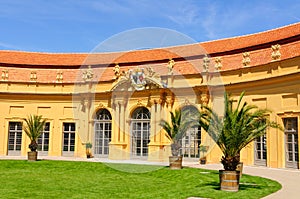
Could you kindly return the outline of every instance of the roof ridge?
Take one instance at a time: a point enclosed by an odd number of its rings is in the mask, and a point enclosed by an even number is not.
[[[264,30],[259,32],[251,33],[248,34],[235,36],[231,37],[227,37],[219,39],[212,40],[201,42],[198,44],[207,43],[211,43],[217,41],[231,40],[232,39],[241,38],[255,35],[259,35],[265,33],[267,33],[275,31],[282,29],[286,29],[288,27],[299,25],[300,27],[300,22],[296,22],[294,23],[278,27],[272,29]]]
[[[234,40],[240,38],[246,38],[252,36],[269,33],[272,32],[285,29],[289,27],[296,26],[300,26],[300,22],[297,22],[290,24],[267,30],[266,30],[259,32],[252,33],[244,35],[240,35],[236,36],[212,40],[200,42],[195,41],[195,43],[190,43],[181,45],[177,45],[162,47],[146,49],[137,49],[124,51],[108,52],[93,52],[93,54],[103,54],[122,53],[126,53],[136,51],[142,51],[161,50],[166,50],[179,47],[186,47],[195,45],[210,44],[216,42],[220,42],[228,40]],[[62,55],[87,55],[92,53],[90,52],[40,52],[34,51],[14,50],[0,50],[0,52],[15,52],[26,53],[43,54]],[[284,38],[279,38],[282,39]]]

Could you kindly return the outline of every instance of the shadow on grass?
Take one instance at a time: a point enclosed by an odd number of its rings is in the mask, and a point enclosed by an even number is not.
[[[263,189],[263,187],[259,185],[247,183],[240,183],[239,186],[239,190],[249,190],[251,189],[256,190],[254,189],[259,190]],[[204,186],[208,188],[211,188],[215,190],[220,190],[220,186],[219,182],[207,182],[209,183],[204,183],[197,186],[197,187],[201,187]]]
[[[203,186],[211,188],[215,190],[220,190],[220,187],[218,182],[207,182],[209,183],[204,183],[198,186],[201,187]]]
[[[240,183],[239,188],[239,190],[243,190],[254,189],[260,190],[264,188],[258,185],[252,184],[244,184]]]

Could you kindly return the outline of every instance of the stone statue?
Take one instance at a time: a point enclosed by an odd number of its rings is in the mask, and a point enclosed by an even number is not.
[[[172,74],[173,72],[173,68],[175,64],[175,61],[172,59],[170,59],[168,63],[168,67],[167,65],[168,69],[168,74]]]

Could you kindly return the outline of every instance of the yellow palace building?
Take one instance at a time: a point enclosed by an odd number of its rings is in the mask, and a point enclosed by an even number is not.
[[[245,100],[262,108],[271,109],[270,119],[279,123],[284,127],[284,131],[269,129],[264,136],[247,146],[241,153],[241,160],[247,165],[260,165],[277,168],[299,168],[299,154],[298,141],[300,106],[300,22],[291,25],[259,33],[213,41],[164,48],[106,53],[43,53],[0,50],[0,69],[1,74],[0,85],[0,156],[27,156],[29,140],[22,129],[22,120],[31,114],[41,115],[48,120],[44,130],[38,141],[40,145],[39,156],[62,156],[85,157],[85,143],[92,143],[92,153],[95,158],[108,158],[113,160],[144,159],[150,161],[167,161],[170,154],[170,144],[159,124],[162,119],[169,119],[169,112],[176,109],[201,110],[201,104],[213,106],[216,110],[222,110],[222,99],[224,91],[230,92],[235,99],[242,91],[246,91]],[[198,160],[202,154],[199,150],[200,145],[208,146],[207,163],[219,163],[221,156],[220,150],[200,127],[194,126],[188,130],[182,141],[181,153],[185,160]]]

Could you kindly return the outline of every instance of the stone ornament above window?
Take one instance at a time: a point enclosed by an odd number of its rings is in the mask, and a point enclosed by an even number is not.
[[[2,70],[2,74],[1,77],[3,81],[7,81],[8,79],[8,70]]]
[[[36,71],[31,71],[30,76],[30,81],[37,81],[37,76]]]
[[[201,94],[201,98],[200,101],[201,99],[201,104],[205,106],[209,105],[208,104],[209,99],[207,94]]]
[[[57,83],[61,83],[63,80],[63,72],[61,71],[57,71],[56,76],[56,81]]]
[[[116,64],[113,70],[114,71],[114,75],[115,75],[114,79],[116,79],[116,80],[120,78],[121,74],[120,70],[120,66],[117,64]]]
[[[244,67],[245,65],[245,67],[250,65],[251,60],[250,57],[250,53],[249,52],[245,52],[242,54],[243,58],[242,63]]]
[[[222,63],[222,58],[220,57],[216,57],[215,60],[215,68],[216,70],[220,70],[222,68],[222,64],[221,61]]]
[[[176,62],[172,59],[170,59],[168,63],[167,69],[168,67],[168,73],[169,75],[173,74],[173,70],[175,63]]]
[[[280,50],[281,46],[278,44],[274,45],[271,46],[272,51],[271,58],[272,56],[272,61],[275,61],[280,60],[281,56]]]
[[[93,70],[90,65],[89,65],[87,69],[85,70],[83,70],[82,75],[82,79],[86,82],[91,81],[92,80],[94,75]]]
[[[125,72],[126,71],[120,71],[120,68],[117,64],[113,70],[115,73],[115,82],[112,88],[112,90],[116,90],[115,89],[122,84],[125,85],[129,85],[136,90],[142,90],[154,88],[163,87],[163,83],[161,79],[159,74],[157,74],[151,66],[145,67],[145,68],[137,66],[136,68],[132,68]]]
[[[210,60],[207,56],[206,54],[205,57],[203,59],[203,67],[205,71],[206,72],[207,72],[209,68]]]

